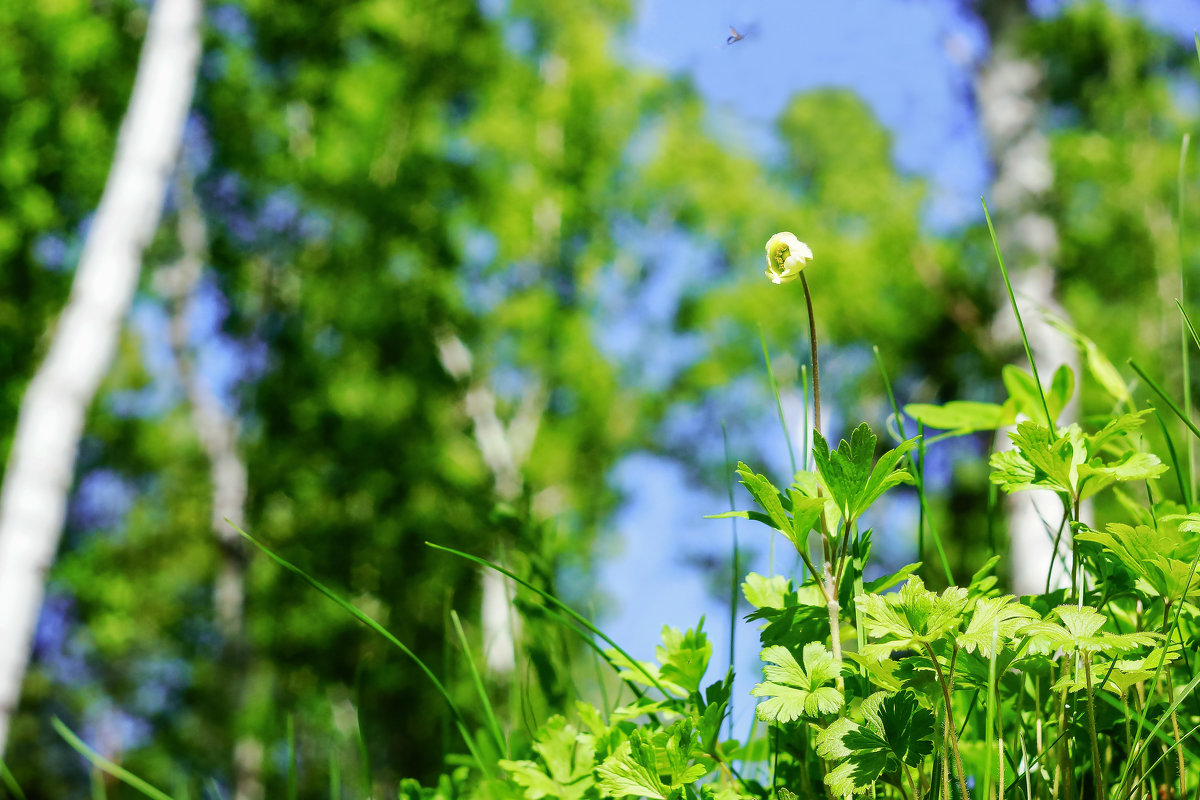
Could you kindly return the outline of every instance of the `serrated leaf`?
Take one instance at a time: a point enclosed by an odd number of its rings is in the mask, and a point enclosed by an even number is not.
[[[1143,646],[1153,645],[1159,638],[1159,634],[1139,631],[1122,634],[1100,631],[1108,619],[1094,608],[1066,605],[1055,608],[1054,613],[1062,622],[1057,631],[1051,632],[1044,625],[1032,626],[1026,631],[1049,639],[1052,646],[1067,651],[1096,652],[1128,652]]]
[[[958,627],[967,601],[967,591],[959,587],[949,587],[940,596],[927,590],[919,577],[914,576],[909,579],[898,593],[889,596],[859,595],[855,597],[856,607],[862,611],[868,634],[885,641],[871,643],[862,649],[862,653],[884,658],[891,650],[917,647],[922,647]]]
[[[823,684],[834,682],[841,669],[841,663],[834,659],[822,643],[813,642],[806,645],[803,652],[803,667],[788,648],[776,645],[763,649],[762,660],[768,664],[764,668],[765,682],[756,685],[751,692],[752,696],[769,698],[757,706],[756,713],[759,719],[770,722],[787,723],[804,716],[814,718],[838,712],[845,701],[840,692]]]
[[[1099,453],[1115,440],[1125,436],[1141,428],[1145,421],[1145,416],[1152,412],[1150,408],[1144,410],[1123,414],[1108,421],[1100,431],[1087,437],[1088,452],[1094,455]]]
[[[702,629],[703,618],[697,628],[683,633],[671,626],[664,626],[661,636],[664,645],[656,647],[656,654],[661,666],[659,672],[661,677],[690,693],[698,690],[712,654],[712,646]]]
[[[932,751],[933,714],[919,705],[915,696],[907,690],[894,694],[879,692],[863,701],[861,708],[864,721],[860,724],[848,718],[837,719],[818,735],[816,745],[817,755],[828,760],[839,760],[843,762],[826,775],[825,781],[835,796],[864,792],[886,771],[893,771],[901,761],[915,767]]]
[[[971,619],[963,633],[957,637],[958,645],[968,652],[979,651],[983,657],[990,658],[994,652],[993,644],[995,640],[995,647],[1002,647],[1008,643],[1033,622],[1040,619],[1038,614],[1032,609],[1016,602],[1016,598],[1011,595],[993,598],[984,597],[977,600]]]
[[[1078,467],[1078,475],[1081,489],[1080,494],[1082,500],[1094,495],[1116,482],[1141,481],[1156,479],[1169,469],[1153,454],[1137,452],[1127,452],[1116,461],[1105,463],[1097,458]]]
[[[1044,425],[1051,425],[1061,413],[1073,394],[1075,382],[1073,371],[1065,364],[1057,369],[1052,377],[1050,386],[1045,392],[1045,407],[1042,403],[1042,396],[1033,375],[1013,365],[1007,365],[1002,370],[1002,378],[1011,398],[1015,402],[1017,411]],[[1052,419],[1046,420],[1046,410],[1047,406]]]
[[[816,465],[826,487],[845,518],[851,516],[855,502],[866,486],[871,474],[871,464],[877,439],[866,423],[862,423],[852,431],[850,441],[841,440],[836,450],[831,451],[824,437],[817,430],[813,431],[813,454]]]
[[[656,758],[652,747],[641,730],[635,730],[625,742],[596,769],[601,790],[606,794],[617,798],[630,795],[665,800],[670,789],[658,778]]]
[[[874,450],[878,440],[867,424],[863,423],[852,431],[850,441],[842,440],[835,451],[830,451],[826,440],[815,430],[813,453],[818,472],[844,519],[856,518],[888,489],[899,484],[913,481],[911,475],[898,466],[904,455],[916,446],[917,439],[910,439],[884,454],[873,464]]]
[[[563,717],[555,715],[540,729],[533,748],[544,762],[499,760],[498,764],[520,785],[525,787],[524,796],[530,800],[539,800],[544,797],[554,797],[563,800],[580,800],[594,784],[593,773],[596,749],[593,736],[581,733]]]
[[[1191,559],[1195,554],[1195,543],[1183,537],[1180,530],[1167,525],[1159,525],[1157,529],[1146,525],[1131,526],[1120,523],[1110,523],[1105,531],[1083,530],[1075,534],[1076,541],[1097,543],[1114,556],[1120,564],[1140,580],[1140,585],[1147,591],[1158,596],[1175,599],[1182,595],[1186,586],[1189,596],[1200,594],[1200,580],[1193,576],[1190,587],[1188,581],[1191,570]]]

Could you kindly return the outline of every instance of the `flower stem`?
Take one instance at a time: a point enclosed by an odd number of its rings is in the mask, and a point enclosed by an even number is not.
[[[800,276],[805,296],[809,323],[810,342],[813,380],[814,427],[819,431],[821,430],[821,412],[820,389],[818,358],[818,342],[811,294],[805,274],[801,271]]]
[[[1090,653],[1083,653],[1083,660],[1087,692],[1087,704],[1089,728],[1091,744],[1095,785],[1094,789],[1096,798],[1105,798],[1104,780],[1097,734],[1095,715],[1095,706]]]
[[[950,688],[940,664],[930,644],[926,642],[925,648],[935,668],[943,693],[946,711],[946,719],[948,743],[954,758],[955,771],[962,799],[969,798],[965,777],[965,772],[958,744],[956,727],[953,715]]]
[[[833,559],[838,554],[830,549],[828,524],[823,508],[821,518],[822,537],[825,541],[824,581],[833,657],[840,661],[842,653],[840,637],[840,626],[837,581]],[[817,332],[810,289],[805,275],[801,271],[800,276],[804,292],[808,317],[812,366],[813,388],[814,427],[819,432],[821,428],[821,411]],[[837,688],[844,693],[844,680],[839,672],[836,681]],[[822,494],[818,486],[818,498]]]

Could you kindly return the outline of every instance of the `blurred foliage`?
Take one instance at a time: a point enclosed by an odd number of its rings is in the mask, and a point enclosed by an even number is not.
[[[193,312],[213,329],[200,351],[238,420],[250,481],[247,528],[380,621],[442,675],[464,708],[479,710],[446,615],[462,613],[480,661],[479,573],[423,546],[427,539],[499,560],[534,583],[584,601],[595,540],[619,499],[605,479],[619,457],[639,447],[668,451],[711,480],[718,455],[667,427],[714,432],[723,418],[745,440],[769,409],[757,343],[760,324],[788,386],[807,357],[807,312],[762,280],[762,242],[776,230],[795,230],[817,253],[810,273],[827,360],[825,397],[880,424],[888,409],[867,347],[877,343],[905,401],[1000,398],[993,376],[1013,353],[995,351],[988,328],[996,310],[994,258],[983,231],[939,239],[921,226],[925,187],[892,166],[890,138],[860,99],[832,89],[796,96],[775,122],[781,154],[764,159],[725,133],[688,83],[625,64],[616,46],[631,9],[613,0],[518,2],[486,12],[469,1],[248,2],[209,6],[205,56],[183,153],[210,230],[208,270]],[[223,557],[209,528],[211,486],[169,352],[163,354],[167,305],[150,280],[155,268],[179,256],[172,203],[148,261],[134,317],[81,449],[77,490],[8,759],[29,796],[75,796],[89,778],[44,721],[57,712],[98,745],[116,735],[130,750],[110,754],[160,786],[208,775],[228,789],[237,742],[258,742],[267,797],[285,785],[284,720],[297,716],[304,792],[326,785],[330,754],[357,788],[359,720],[375,780],[390,792],[401,776],[430,781],[460,749],[426,680],[328,603],[267,562],[248,562],[245,641],[232,659],[213,619],[213,585]],[[1021,29],[1025,48],[1046,64],[1056,180],[1050,210],[1059,226],[1063,299],[1075,322],[1119,363],[1135,354],[1160,374],[1176,361],[1174,196],[1180,134],[1194,121],[1176,86],[1195,72],[1183,48],[1094,3]],[[133,1],[57,2],[50,7],[10,4],[1,10],[0,87],[0,369],[7,379],[0,403],[5,443],[101,190],[132,78],[146,9]],[[570,673],[553,667],[575,648],[532,595],[516,596],[524,625],[516,670],[489,687],[518,735],[531,736],[539,707],[559,707],[577,692]],[[499,419],[512,420],[529,394],[544,391],[546,404],[515,498],[501,498],[475,439],[465,396],[480,384],[495,394]],[[979,560],[986,474],[960,471],[936,517],[963,564]],[[457,334],[473,353],[472,381],[456,381],[439,362],[437,338]],[[109,485],[123,511],[112,520],[79,511],[96,485]],[[1085,410],[1103,400],[1085,387]]]

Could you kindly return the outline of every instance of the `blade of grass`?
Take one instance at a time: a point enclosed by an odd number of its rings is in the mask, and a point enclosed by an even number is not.
[[[1062,731],[1057,736],[1044,746],[1043,750],[1036,755],[1033,760],[1026,764],[1021,773],[1016,776],[1006,789],[1006,793],[1012,792],[1024,777],[1030,774],[1033,767],[1038,766],[1045,755],[1053,750],[1063,738],[1067,735],[1068,731]]]
[[[1200,682],[1200,675],[1197,675],[1193,680],[1183,687],[1168,708],[1161,714],[1157,723],[1147,734],[1145,742],[1155,737],[1163,725],[1197,686]],[[1122,790],[1119,796],[1127,796],[1124,783],[1128,776],[1131,768],[1141,756],[1146,747],[1142,740],[1135,740],[1135,745],[1126,762],[1126,766],[1122,771]],[[1144,718],[1144,714],[1139,717],[1139,725]]]
[[[1054,420],[1051,416],[1045,395],[1020,312],[1016,302],[1010,278],[1001,251],[990,214],[985,201],[981,199],[989,233],[994,247],[1010,301],[1019,329],[1023,344],[1047,419],[1047,423],[1053,436],[1057,437]]]
[[[1165,748],[1163,753],[1153,762],[1150,765],[1144,773],[1139,777],[1138,782],[1145,780],[1153,771],[1170,753],[1174,746],[1181,746],[1182,742],[1189,738],[1198,731],[1200,731],[1200,725],[1197,725],[1181,736],[1177,740],[1173,740],[1173,747]]]
[[[92,800],[106,800],[106,793],[103,776],[103,772],[98,767],[93,767],[90,771],[90,784]]]
[[[507,759],[509,755],[507,743],[502,733],[494,712],[494,708],[488,696],[473,658],[470,647],[457,612],[452,609],[450,615],[456,634],[466,658],[468,669],[491,733],[500,753]]]
[[[331,752],[329,756],[329,794],[330,800],[341,800],[341,787],[340,768],[336,753]]]
[[[342,598],[323,584],[273,551],[227,519],[226,522],[237,532],[279,565],[300,577],[312,587],[338,605],[353,617],[381,636],[411,659],[431,682],[447,704],[453,716],[460,735],[481,771],[486,775],[491,774],[486,762],[482,759],[468,730],[465,719],[451,697],[448,691],[437,677],[417,655],[375,620]]]
[[[57,717],[52,717],[51,724],[56,732],[77,752],[91,763],[96,768],[142,793],[142,794],[155,800],[174,800],[171,797],[93,750],[86,744]]]
[[[1189,494],[1183,478],[1183,474],[1179,467],[1179,462],[1175,447],[1164,419],[1159,411],[1151,403],[1151,408],[1154,408],[1155,416],[1163,433],[1174,473],[1177,479],[1182,498],[1186,506],[1190,509],[1193,502],[1194,496]]]
[[[18,800],[27,800],[23,791],[2,759],[0,759],[0,780],[10,793]]]
[[[644,668],[641,664],[596,626],[584,617],[554,596],[522,579],[507,569],[474,555],[448,547],[426,541],[426,545],[434,549],[455,555],[496,571],[523,586],[564,611],[568,616],[592,633],[602,639],[632,664],[661,692],[668,698],[675,697],[663,687],[656,677]]]
[[[732,547],[732,572],[730,592],[729,645],[729,669],[733,671],[735,664],[735,642],[737,622],[738,588],[740,572],[738,540],[736,518],[731,517]],[[721,424],[723,443],[725,474],[731,511],[736,511],[732,477],[733,473],[728,442],[727,430],[724,420]],[[728,703],[729,729],[729,737],[733,737],[733,698],[731,693]],[[804,581],[804,576],[802,572],[801,585]]]
[[[1180,279],[1180,298],[1186,298],[1186,268],[1184,252],[1184,237],[1185,227],[1184,223],[1185,173],[1187,154],[1190,142],[1190,133],[1185,133],[1182,138],[1180,151],[1177,180],[1178,196],[1177,225]],[[1180,335],[1182,378],[1185,409],[1190,416],[1192,408],[1192,397],[1190,377],[1190,363],[1187,333],[1181,328]],[[1187,442],[1187,454],[1190,497],[1194,497],[1196,493],[1195,448],[1190,438]],[[1182,309],[1179,299],[1175,302]],[[1191,327],[1190,320],[1186,324]]]
[[[1193,577],[1200,562],[1200,551],[1193,559],[1185,585],[1178,600],[1174,617],[1171,626],[1167,631],[1166,642],[1168,646],[1178,627],[1180,615],[1188,594]],[[1200,675],[1196,675],[1189,682],[1183,691],[1179,693],[1171,707],[1164,716],[1161,716],[1151,733],[1147,735],[1147,740],[1160,728],[1166,718],[1170,717],[1181,702],[1195,687],[1200,680]],[[1129,767],[1135,760],[1133,755],[1141,745],[1141,731],[1144,719],[1144,713],[1138,717],[1137,729],[1134,738],[1134,744],[1126,768],[1122,772],[1120,784],[1123,790]],[[1164,656],[1158,664],[1150,684],[1151,688],[1157,686],[1160,675],[1166,661]]]
[[[762,347],[763,355],[770,387],[776,403],[778,415],[788,451],[793,475],[797,470],[797,465],[791,440],[781,402],[778,386],[772,368],[769,352],[761,325],[759,325],[760,342]]]
[[[1153,378],[1152,378],[1136,363],[1131,358],[1128,362],[1134,370],[1168,406],[1185,425],[1196,437],[1200,438],[1200,430],[1182,411],[1169,397]]]
[[[928,527],[941,561],[949,585],[954,586],[953,575],[939,535],[931,520],[928,508],[923,479],[922,464],[917,455],[911,449],[907,455],[912,464],[912,472],[919,498],[920,514],[918,537],[918,560],[923,560],[923,549],[924,529]],[[884,364],[878,347],[874,345],[873,350],[893,412],[902,442],[907,439],[904,427],[903,417],[897,402]],[[923,454],[923,425],[919,430],[918,451]]]

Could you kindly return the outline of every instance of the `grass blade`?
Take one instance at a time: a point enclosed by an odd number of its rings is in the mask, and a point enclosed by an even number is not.
[[[1180,298],[1186,298],[1186,268],[1184,252],[1184,239],[1185,227],[1184,223],[1185,171],[1187,155],[1190,143],[1190,133],[1185,133],[1182,137],[1178,167],[1177,184],[1178,191],[1177,230],[1179,257]],[[1190,363],[1187,333],[1181,328],[1180,335],[1181,358],[1184,407],[1190,416],[1192,408],[1192,399],[1190,375]],[[1190,493],[1189,496],[1194,497],[1196,492],[1195,444],[1189,439],[1187,443],[1187,456]],[[1184,318],[1195,339],[1195,332],[1184,311]],[[1178,298],[1176,302],[1182,312],[1183,308]]]
[[[381,636],[411,659],[426,676],[446,702],[454,718],[461,737],[480,769],[486,774],[490,775],[490,771],[478,752],[474,742],[467,729],[465,719],[457,707],[446,688],[432,671],[416,654],[376,621],[342,598],[323,584],[296,566],[279,555],[227,519],[232,528],[278,564],[301,578],[319,592],[327,597],[353,617]]]
[[[772,368],[769,352],[761,325],[759,327],[760,340],[769,383],[773,396],[776,402],[777,410],[788,451],[793,475],[797,470],[797,465],[791,440],[781,402],[778,386]]]
[[[0,759],[0,780],[10,793],[18,800],[27,800],[25,794],[4,762]]]
[[[452,609],[450,615],[455,631],[466,658],[468,668],[491,732],[500,753],[507,759],[509,756],[507,743],[502,733],[494,712],[494,708],[488,696],[473,658],[470,647],[457,612]]]
[[[1138,364],[1132,360],[1127,361],[1134,370],[1168,406],[1192,433],[1195,437],[1200,438],[1200,429],[1193,423],[1164,391],[1154,379],[1149,376]]]
[[[653,685],[668,698],[675,697],[663,687],[656,677],[646,670],[641,664],[590,621],[552,595],[522,579],[507,569],[474,555],[448,547],[426,541],[426,545],[434,549],[455,555],[496,571],[537,594],[548,602],[561,609],[573,620],[583,626],[586,630],[602,639],[631,663],[637,667],[648,680]]]
[[[917,560],[923,560],[924,555],[923,551],[924,529],[928,527],[939,555],[949,587],[955,585],[951,569],[939,535],[933,524],[928,508],[923,479],[922,464],[918,459],[918,453],[923,455],[923,428],[921,428],[917,454],[910,450],[907,456],[912,465],[912,473],[918,494],[921,511],[918,534],[918,553]],[[902,442],[907,439],[904,428],[903,416],[897,402],[878,347],[876,345],[873,349]]]
[[[57,717],[52,717],[51,724],[57,733],[75,750],[96,768],[137,790],[146,796],[158,800],[175,800],[168,795],[93,750],[86,744]]]
[[[740,566],[736,518],[731,517],[732,543],[732,574],[730,592],[729,646],[729,669],[733,671],[735,664],[735,641],[737,622],[737,611],[739,592]],[[723,420],[721,424],[724,453],[725,474],[731,511],[736,510],[732,478],[733,470],[730,461],[730,455],[726,425]],[[733,698],[731,693],[728,703],[729,735],[733,737]],[[801,573],[801,585],[806,577]]]
[[[1188,594],[1192,580],[1200,563],[1200,553],[1198,551],[1191,564],[1188,576],[1178,601],[1171,627],[1166,632],[1165,643],[1167,647],[1178,628],[1180,615]],[[1161,716],[1158,722],[1147,736],[1147,741],[1156,733],[1166,719],[1170,717],[1178,706],[1195,687],[1200,681],[1200,675],[1196,675],[1177,696],[1174,702],[1165,714]],[[1138,717],[1137,731],[1134,737],[1134,747],[1131,751],[1127,766],[1135,762],[1134,754],[1142,744],[1140,738],[1144,717],[1144,713]],[[1152,679],[1150,686],[1157,686],[1159,678],[1166,661],[1165,657],[1159,661]],[[1127,776],[1123,774],[1121,784],[1124,789],[1124,781]]]
[[[1154,409],[1155,417],[1159,424],[1165,440],[1172,467],[1177,479],[1182,498],[1186,506],[1190,509],[1195,495],[1189,495],[1179,463],[1175,447],[1165,422],[1160,412],[1151,404]]]
[[[981,198],[988,229],[997,257],[1015,317],[1017,321],[1023,344],[1047,419],[1052,435],[1056,436],[1054,420],[1051,416],[1048,405],[1020,312],[1016,302],[1010,278],[1001,251],[990,214],[985,201]]]

